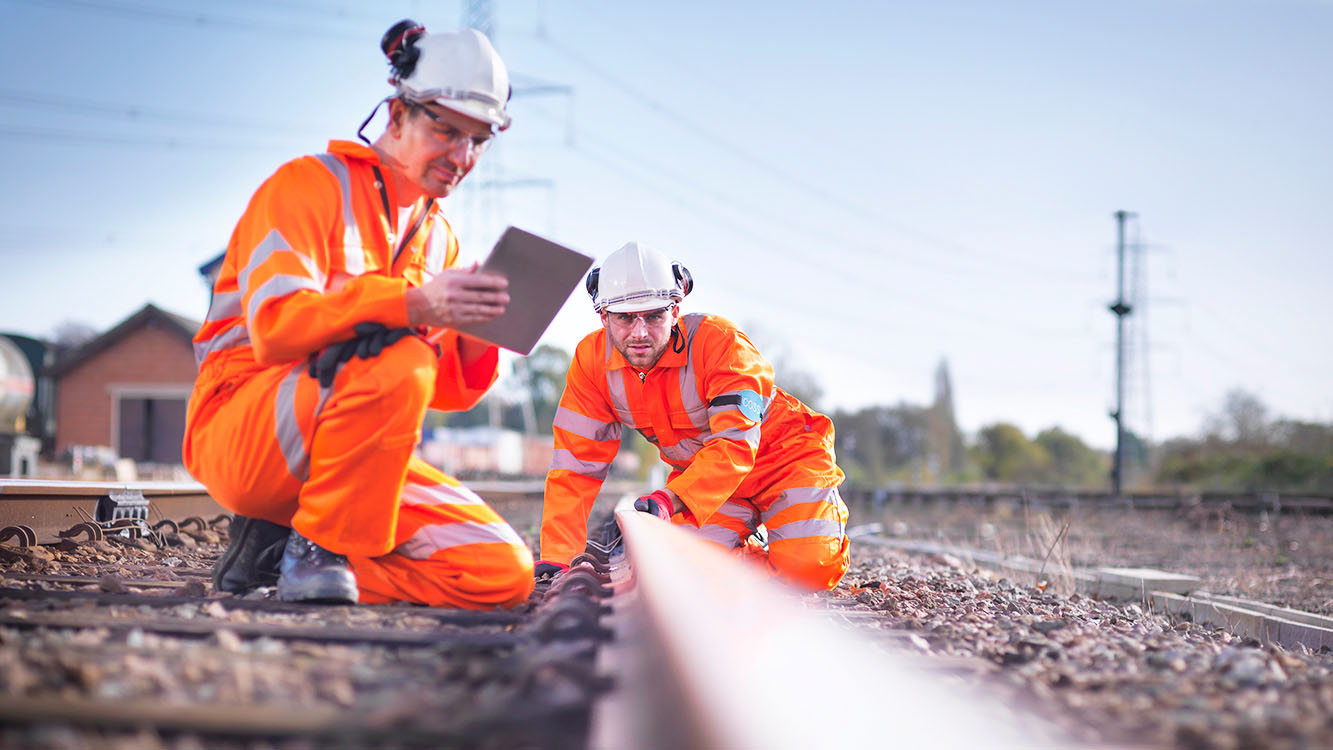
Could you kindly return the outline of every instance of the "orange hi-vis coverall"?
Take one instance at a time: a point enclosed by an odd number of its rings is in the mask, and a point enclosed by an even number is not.
[[[307,357],[330,344],[352,338],[356,323],[375,322],[394,329],[409,326],[405,293],[457,261],[457,239],[432,203],[419,202],[405,222],[429,213],[393,261],[400,223],[385,214],[385,204],[396,207],[393,179],[376,180],[376,152],[353,142],[331,141],[328,153],[296,159],[280,167],[256,192],[229,242],[206,320],[193,341],[200,369],[188,407],[183,453],[185,465],[219,503],[236,513],[289,526],[325,549],[348,556],[363,602],[409,601],[431,605],[476,608],[516,605],[533,590],[532,555],[516,532],[477,495],[413,454],[426,408],[465,409],[475,405],[497,378],[498,351],[493,347],[465,368],[459,354],[457,332],[445,331],[436,349],[417,336],[404,337],[372,358],[347,360],[328,389],[306,373]]]
[[[635,429],[659,449],[662,459],[673,467],[665,488],[676,496],[673,523],[694,529],[706,541],[741,550],[760,522],[767,528],[769,544],[766,565],[773,575],[814,590],[832,589],[848,568],[847,509],[837,490],[845,477],[835,463],[832,422],[774,385],[772,368],[743,333],[727,320],[713,315],[690,314],[681,317],[667,350],[650,370],[640,375],[608,341],[605,329],[590,334],[578,344],[554,421],[554,458],[546,479],[541,539],[542,559],[566,564],[587,545],[587,518],[620,444],[622,425]]]

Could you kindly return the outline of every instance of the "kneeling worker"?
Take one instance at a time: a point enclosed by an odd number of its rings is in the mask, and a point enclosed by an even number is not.
[[[635,429],[659,449],[662,459],[673,468],[665,486],[638,500],[634,507],[692,530],[706,541],[765,558],[769,572],[805,589],[826,590],[835,587],[848,568],[847,509],[837,491],[845,476],[835,464],[832,421],[775,386],[772,368],[743,333],[726,319],[706,314],[680,315],[679,304],[693,284],[687,269],[653,249],[632,242],[613,253],[589,274],[587,287],[603,326],[578,344],[554,421],[554,458],[546,479],[538,575],[565,567],[586,546],[588,514],[619,448],[622,425]],[[761,522],[768,532],[767,552],[751,536]]]
[[[531,554],[517,533],[477,495],[413,454],[426,408],[466,409],[478,402],[497,377],[497,348],[450,330],[461,324],[495,319],[508,305],[507,280],[500,276],[456,267],[458,243],[436,204],[472,169],[491,138],[509,125],[507,71],[489,41],[475,29],[437,35],[404,21],[384,36],[396,91],[389,99],[387,131],[372,144],[332,141],[327,153],[295,159],[279,168],[256,192],[228,244],[206,320],[194,340],[200,369],[188,408],[183,454],[185,465],[219,503],[235,513],[231,544],[214,573],[215,588],[235,592],[276,581],[278,598],[288,601],[378,602],[407,601],[437,606],[484,608],[520,604],[533,589]]]

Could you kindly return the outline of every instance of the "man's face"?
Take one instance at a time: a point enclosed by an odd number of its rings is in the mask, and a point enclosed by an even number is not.
[[[611,343],[634,368],[641,370],[650,369],[664,353],[671,340],[671,332],[679,317],[678,308],[674,304],[660,309],[630,313],[602,312],[601,317]]]
[[[423,193],[433,198],[441,198],[449,194],[472,169],[490,141],[492,133],[489,125],[434,103],[408,104],[395,100],[396,123],[400,129],[396,155],[403,175]]]

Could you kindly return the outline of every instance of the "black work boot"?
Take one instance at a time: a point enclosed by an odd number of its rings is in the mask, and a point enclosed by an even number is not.
[[[280,564],[280,574],[277,586],[278,598],[283,601],[295,602],[357,603],[358,595],[357,583],[345,556],[331,552],[315,544],[293,530],[289,535]]]
[[[272,586],[276,584],[279,574],[279,565],[290,529],[268,521],[237,515],[233,515],[229,528],[230,544],[216,563],[212,579],[214,590],[239,594],[260,586]]]

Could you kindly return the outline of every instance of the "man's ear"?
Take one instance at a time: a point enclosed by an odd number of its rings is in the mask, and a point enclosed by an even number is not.
[[[386,129],[393,137],[397,138],[401,137],[404,124],[409,110],[405,103],[400,99],[395,97],[389,100],[389,121]]]

